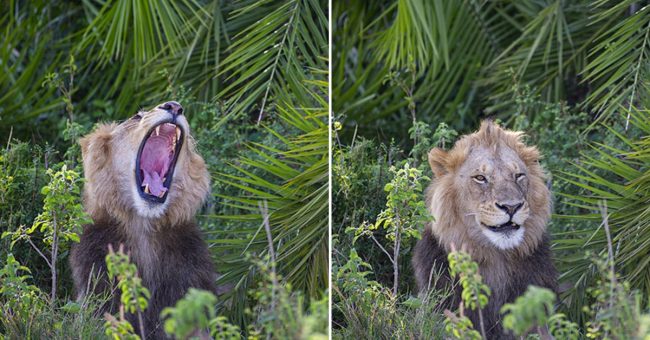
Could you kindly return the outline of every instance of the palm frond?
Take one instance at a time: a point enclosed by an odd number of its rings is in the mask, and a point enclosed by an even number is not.
[[[240,158],[237,164],[231,166],[239,172],[235,174],[218,173],[213,176],[223,183],[240,189],[243,194],[236,196],[217,195],[230,206],[243,212],[235,216],[220,216],[220,218],[251,222],[263,220],[258,205],[262,200],[268,203],[271,231],[276,254],[278,271],[293,288],[308,292],[311,297],[319,297],[327,285],[328,275],[328,129],[327,82],[304,83],[304,90],[312,95],[291,102],[285,101],[277,102],[277,116],[291,129],[298,133],[287,137],[267,126],[270,134],[275,135],[283,147],[279,149],[251,143],[249,148],[253,156]],[[243,257],[244,253],[263,255],[268,253],[269,247],[262,223],[257,227],[243,227],[230,230],[223,236],[215,235],[209,242],[219,245],[220,254],[224,249],[228,254],[216,259],[219,270],[226,274],[219,280],[224,284],[231,283],[235,285],[232,311],[235,316],[243,317],[247,299],[246,295],[255,275],[254,266]]]
[[[483,29],[488,22],[484,16],[477,14],[475,5],[464,2],[435,2],[401,1],[390,4],[372,3],[334,3],[333,12],[336,18],[333,35],[334,53],[333,61],[334,77],[333,81],[334,113],[345,117],[348,123],[357,125],[362,133],[376,133],[384,126],[401,126],[395,130],[407,131],[411,120],[403,118],[410,115],[407,97],[411,96],[416,105],[416,118],[427,122],[454,121],[460,126],[473,124],[475,106],[481,97],[477,82],[483,64],[487,63],[494,53],[495,42],[490,32]],[[389,86],[387,79],[399,77],[411,91],[410,95],[398,86]],[[407,17],[410,12],[415,15]]]
[[[150,60],[162,61],[160,51],[164,50],[173,55],[182,53],[191,42],[190,37],[196,33],[197,29],[194,25],[203,24],[202,17],[209,16],[198,3],[193,0],[172,1],[168,0],[151,2],[118,0],[96,3],[90,1],[84,2],[87,13],[94,16],[85,28],[75,50],[78,55],[82,51],[95,56],[84,67],[95,72],[105,72],[116,76],[104,78],[105,93],[110,96],[118,95],[118,105],[120,109],[133,108],[133,96],[139,93],[144,67]],[[158,92],[163,92],[166,85],[164,77],[157,82],[158,86],[153,88]]]
[[[215,93],[220,91],[223,81],[218,75],[220,71],[224,52],[230,43],[230,36],[235,30],[226,23],[226,15],[238,7],[220,0],[212,0],[202,5],[201,9],[196,11],[197,15],[190,17],[181,34],[186,37],[186,42],[179,51],[174,51],[171,46],[165,46],[151,59],[144,65],[145,75],[142,80],[141,91],[148,102],[157,102],[163,100],[160,95],[166,95],[165,91],[160,90],[166,86],[165,80],[173,83],[175,88],[184,87],[188,94],[202,101],[209,102],[213,99]],[[165,73],[168,79],[161,79],[161,73]]]
[[[372,23],[370,29],[374,25],[382,22],[383,16],[390,15],[395,11],[395,19],[389,27],[381,32],[375,42],[378,48],[378,58],[386,60],[388,67],[392,69],[399,69],[408,68],[410,63],[416,62],[422,65],[418,70],[423,70],[425,65],[433,64],[433,69],[437,68],[439,63],[449,64],[449,44],[447,31],[448,27],[446,6],[444,1],[404,0],[398,0],[393,6],[389,6],[383,14]]]
[[[318,59],[327,49],[326,16],[323,10],[326,6],[319,0],[294,0],[285,2],[269,1],[256,1],[233,12],[229,22],[247,17],[251,11],[268,13],[232,38],[232,43],[228,50],[229,54],[223,61],[220,73],[227,83],[221,91],[217,99],[226,101],[229,112],[249,112],[254,107],[258,113],[258,118],[262,118],[273,102],[273,100],[285,91],[285,86],[295,83],[292,78],[301,78],[305,67],[316,67],[321,63]],[[303,91],[298,87],[293,87],[291,91]]]
[[[566,80],[581,72],[584,67],[587,51],[596,34],[601,26],[592,26],[590,20],[591,8],[587,3],[558,1],[535,1],[514,3],[512,8],[506,11],[502,10],[496,12],[505,21],[518,23],[520,33],[488,66],[490,70],[484,82],[491,90],[490,101],[492,105],[486,109],[489,113],[498,112],[504,117],[512,115],[517,107],[515,103],[518,89],[515,84],[529,85],[534,94],[540,94],[543,100],[551,102],[565,100],[570,92],[566,86],[575,86]]]
[[[0,118],[4,126],[8,126],[37,117],[42,114],[63,107],[62,103],[51,99],[56,89],[43,85],[47,75],[54,72],[56,64],[65,60],[66,56],[49,54],[53,33],[37,25],[38,20],[48,20],[42,17],[36,18],[26,16],[20,11],[16,11],[8,6],[2,6],[0,9],[7,9],[0,18],[0,22],[4,24],[1,31],[0,48]],[[32,10],[36,12],[48,9],[42,4],[34,4]],[[56,19],[63,19],[63,15]]]
[[[650,63],[650,7],[645,6],[617,23],[598,37],[597,43],[589,52],[590,61],[583,73],[586,80],[596,85],[587,102],[592,105],[599,113],[599,119],[604,119],[623,105],[629,110],[634,105],[638,105],[638,99],[642,97],[647,98],[649,93],[647,86],[644,86],[644,80],[649,75],[648,70]],[[606,20],[610,16],[626,12],[628,3],[624,2],[605,10],[597,17],[599,21]],[[599,1],[596,6],[601,5],[605,2]]]
[[[646,275],[650,268],[650,264],[647,260],[650,249],[650,137],[650,111],[633,109],[630,113],[630,122],[642,135],[631,140],[617,133],[625,148],[617,148],[601,144],[594,144],[595,157],[584,155],[583,164],[577,165],[578,173],[565,173],[562,178],[576,187],[590,193],[586,195],[564,195],[567,203],[591,212],[578,218],[594,221],[602,221],[599,204],[605,202],[609,213],[608,222],[615,249],[614,257],[616,270],[633,288],[638,289],[647,297],[650,292],[650,278]],[[607,251],[607,241],[603,224],[595,230],[591,229],[578,230],[557,235],[556,240],[557,250],[569,250],[578,256],[558,259],[569,269],[560,277],[563,282],[580,282],[576,289],[584,289],[594,275],[594,268],[589,259],[581,255],[586,250],[601,254]],[[580,308],[579,301],[570,301],[572,306]],[[569,297],[578,297],[582,294],[570,294]],[[621,108],[622,113],[626,115],[626,108]]]

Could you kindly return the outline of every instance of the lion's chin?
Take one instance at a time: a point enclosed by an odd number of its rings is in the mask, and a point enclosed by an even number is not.
[[[489,241],[499,249],[506,250],[515,248],[520,245],[524,238],[525,228],[521,226],[516,225],[516,228],[512,227],[508,227],[508,230],[502,228],[506,227],[497,227],[500,231],[493,231],[492,228],[488,228],[482,227],[481,230],[483,234],[487,237]]]

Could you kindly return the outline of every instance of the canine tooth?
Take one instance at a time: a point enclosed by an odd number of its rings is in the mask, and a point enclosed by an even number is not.
[[[176,140],[180,140],[181,136],[181,132],[180,128],[176,127]]]
[[[160,198],[162,198],[164,196],[164,192],[162,192],[157,196]]]
[[[156,132],[156,136],[159,136],[160,129],[160,125],[158,125],[155,130]]]
[[[149,185],[147,184],[146,183],[144,190],[145,193],[149,194],[151,193],[149,189]]]

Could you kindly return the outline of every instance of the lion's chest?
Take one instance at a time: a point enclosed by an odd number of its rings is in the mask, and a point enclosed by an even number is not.
[[[138,269],[138,274],[146,281],[150,281],[152,274],[152,269],[158,267],[159,257],[159,252],[154,242],[146,235],[133,235],[136,236],[129,239],[129,248],[131,251],[132,260],[136,265]]]
[[[489,296],[490,305],[500,309],[499,307],[510,299],[513,287],[517,286],[516,277],[512,271],[511,264],[510,265],[506,259],[495,263],[483,263],[479,264],[479,272],[483,278],[485,284],[486,284],[490,287],[491,293],[490,298]]]

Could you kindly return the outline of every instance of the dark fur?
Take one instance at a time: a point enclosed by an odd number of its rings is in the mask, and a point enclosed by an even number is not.
[[[513,302],[516,298],[524,293],[529,285],[534,285],[551,289],[557,293],[557,272],[552,262],[548,238],[546,235],[543,241],[530,256],[523,258],[504,252],[503,260],[508,262],[509,274],[502,283],[501,290],[490,287],[492,291],[488,305],[482,310],[486,334],[489,339],[504,339],[513,338],[513,334],[504,334],[500,323],[501,319],[500,310],[503,304]],[[439,272],[443,275],[436,283],[434,289],[442,289],[453,281],[449,273],[447,255],[448,255],[432,233],[431,229],[428,225],[424,231],[422,238],[416,244],[412,263],[419,291],[424,293],[428,288],[432,268],[435,264],[434,272]],[[456,308],[461,300],[460,295],[462,288],[455,284],[451,300],[444,302],[447,308]],[[477,330],[480,326],[478,313],[466,308],[465,312]]]
[[[139,263],[139,259],[131,257],[131,261],[135,263],[144,286],[148,288],[151,294],[148,308],[143,312],[144,327],[148,334],[147,338],[157,339],[165,338],[159,316],[163,308],[174,305],[187,291],[190,287],[207,290],[216,293],[215,281],[216,277],[208,248],[202,239],[200,231],[192,221],[184,225],[164,226],[150,233],[150,239],[155,256],[153,265],[145,267]],[[129,230],[128,226],[120,226],[116,221],[94,221],[96,223],[85,227],[80,242],[72,248],[70,259],[77,296],[89,286],[93,287],[94,282],[89,282],[91,275],[98,278],[94,293],[103,293],[115,289],[114,285],[107,281],[105,258],[110,243],[116,251],[120,243],[128,254],[134,245],[122,230]],[[116,313],[119,305],[120,292],[115,292],[110,300],[100,312]],[[127,315],[128,319],[135,328],[138,335],[140,333],[136,315]]]

